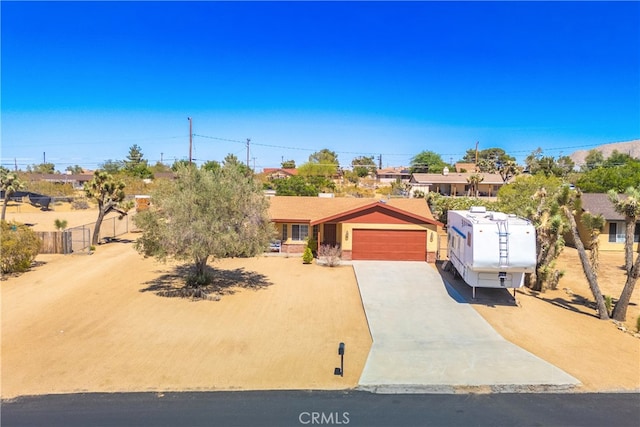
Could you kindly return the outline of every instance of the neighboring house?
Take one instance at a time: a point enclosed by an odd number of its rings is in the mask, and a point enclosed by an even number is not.
[[[599,238],[599,249],[602,251],[624,251],[625,235],[625,218],[621,213],[616,212],[607,194],[601,193],[583,193],[581,197],[582,201],[582,210],[590,212],[593,215],[601,214],[605,220],[605,224],[602,232]],[[578,215],[576,219],[581,239],[586,248],[589,246],[589,234]],[[638,244],[640,240],[640,221],[636,222],[634,237],[634,251],[638,251]],[[627,196],[621,195],[621,198]]]
[[[376,172],[376,179],[379,184],[387,185],[391,185],[399,180],[403,183],[408,183],[410,179],[411,174],[408,168],[402,167],[394,167],[390,168],[378,169]]]
[[[297,175],[298,171],[294,168],[264,168],[263,171],[264,175],[270,180],[286,178]]]
[[[438,230],[444,225],[434,219],[424,199],[395,199],[385,200],[354,198],[336,198],[277,196],[269,199],[271,220],[275,224],[281,252],[298,254],[303,252],[308,236],[314,236],[320,245],[339,245],[342,250],[342,260],[405,260],[435,262],[438,246]]]
[[[413,198],[414,191],[420,191],[424,193],[435,192],[449,196],[468,196],[471,187],[467,178],[475,174],[470,172],[461,173],[455,172],[449,172],[445,169],[443,173],[438,174],[434,173],[416,173],[412,175],[409,183],[411,187],[410,193]],[[485,173],[479,172],[478,174],[483,178],[478,187],[478,196],[496,197],[498,191],[505,183],[499,174]]]
[[[93,174],[31,174],[30,179],[55,183],[60,184],[66,184],[68,183],[72,185],[74,189],[79,190],[83,189],[85,183],[89,182],[93,179]]]

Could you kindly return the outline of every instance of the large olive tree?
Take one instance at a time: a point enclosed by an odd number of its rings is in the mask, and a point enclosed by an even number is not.
[[[226,165],[219,169],[211,170],[182,165],[177,168],[175,180],[162,182],[152,194],[151,208],[134,216],[134,222],[143,232],[136,242],[136,249],[146,256],[152,256],[160,260],[171,258],[195,263],[195,279],[187,285],[196,288],[207,283],[206,265],[209,259],[243,256],[253,256],[266,250],[274,233],[268,214],[268,201],[257,182],[237,168]]]

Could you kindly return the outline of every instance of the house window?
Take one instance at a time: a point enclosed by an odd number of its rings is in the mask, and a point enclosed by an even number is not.
[[[288,238],[288,224],[282,224],[282,241],[285,242]]]
[[[610,222],[609,225],[609,232],[608,241],[611,243],[624,243],[626,238],[626,228],[625,223],[621,222]],[[636,223],[634,231],[634,242],[640,242],[640,223]]]
[[[293,224],[292,227],[292,240],[295,241],[301,241],[305,240],[308,236],[309,230],[309,226],[304,224]]]
[[[310,236],[314,239],[316,239],[318,238],[319,230],[319,225],[314,225],[312,229],[312,236]]]

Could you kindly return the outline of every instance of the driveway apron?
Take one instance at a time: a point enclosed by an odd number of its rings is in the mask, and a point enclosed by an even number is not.
[[[563,390],[579,385],[579,381],[556,367],[502,338],[451,286],[447,285],[433,267],[424,262],[354,261],[353,265],[373,340],[373,344],[359,382],[359,389],[382,393],[443,393],[477,389],[486,391],[501,392]]]

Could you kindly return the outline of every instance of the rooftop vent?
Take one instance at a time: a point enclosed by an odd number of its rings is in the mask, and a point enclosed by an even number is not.
[[[482,206],[473,206],[469,208],[470,213],[486,213],[486,207]]]

